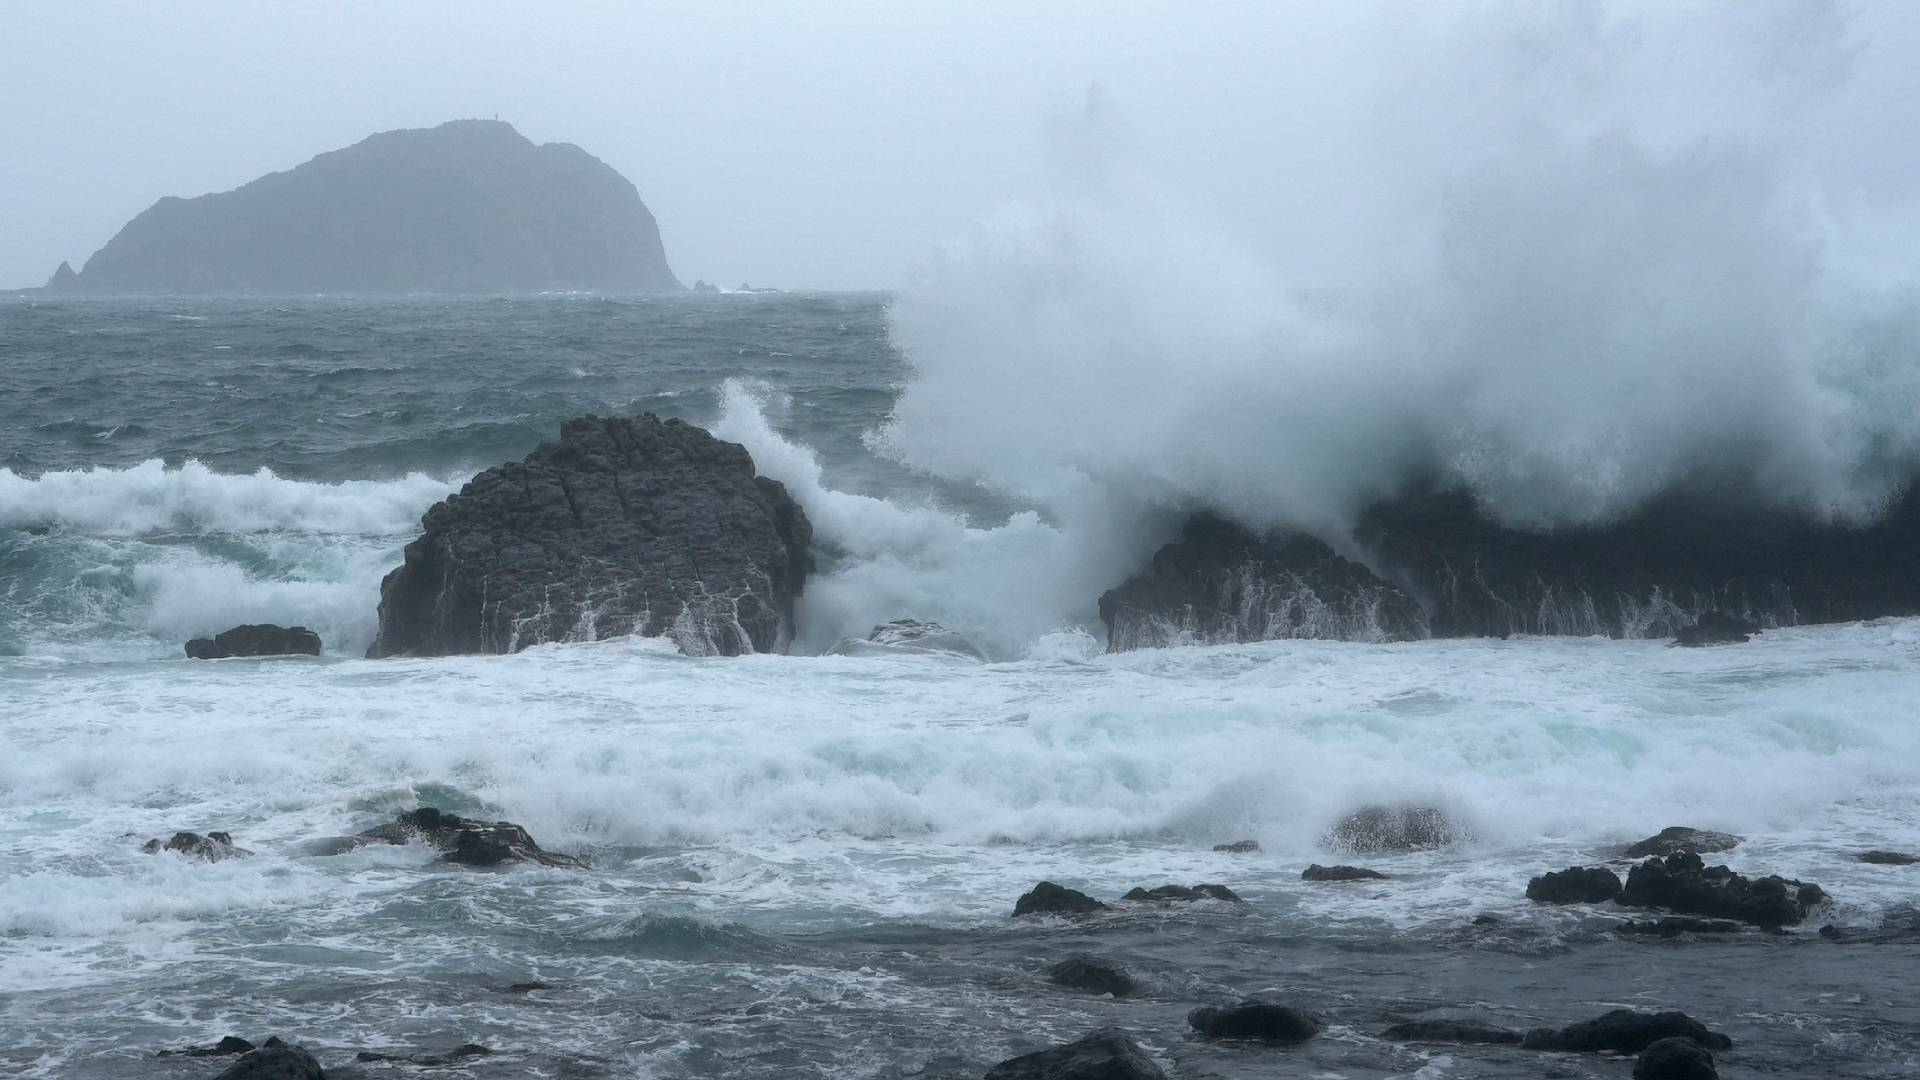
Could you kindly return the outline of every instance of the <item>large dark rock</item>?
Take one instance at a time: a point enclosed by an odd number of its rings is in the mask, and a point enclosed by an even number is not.
[[[322,650],[318,634],[304,627],[285,627],[269,624],[250,624],[231,628],[210,638],[197,638],[185,643],[185,653],[190,658],[199,660],[284,655],[320,655]]]
[[[1747,619],[1719,611],[1705,611],[1698,614],[1693,625],[1678,627],[1675,632],[1675,644],[1684,647],[1699,647],[1729,644],[1742,644],[1750,642],[1750,635],[1759,631],[1762,627]]]
[[[1099,1029],[1072,1043],[1002,1061],[985,1073],[985,1080],[1166,1080],[1166,1074],[1124,1030],[1110,1027]]]
[[[827,655],[868,656],[901,655],[926,655],[985,662],[988,658],[984,651],[968,639],[936,622],[901,619],[874,627],[866,639],[844,639],[827,650]]]
[[[1622,891],[1622,883],[1614,871],[1601,867],[1570,867],[1564,870],[1552,872],[1531,879],[1526,889],[1526,896],[1535,902],[1558,904],[1599,903],[1615,899]]]
[[[1107,905],[1085,894],[1049,881],[1042,881],[1017,900],[1013,915],[1017,917],[1036,914],[1082,915],[1107,910]]]
[[[650,414],[634,418],[581,417],[564,423],[559,441],[541,445],[523,461],[489,468],[425,514],[423,535],[405,548],[405,562],[382,582],[378,634],[369,657],[513,652],[544,642],[592,640],[631,634],[669,637],[690,656],[784,651],[794,633],[794,605],[810,568],[811,525],[778,482],[757,476],[747,450],[678,420],[662,421]]]
[[[1301,873],[1301,880],[1315,882],[1347,882],[1367,880],[1387,880],[1388,875],[1371,869],[1345,865],[1327,866],[1312,864]]]
[[[1906,853],[1880,850],[1871,850],[1857,854],[1856,859],[1860,863],[1879,865],[1909,865],[1920,864],[1920,856]]]
[[[1637,1054],[1659,1040],[1674,1037],[1686,1038],[1716,1050],[1731,1049],[1732,1043],[1727,1036],[1713,1032],[1686,1014],[1676,1011],[1651,1013],[1617,1008],[1593,1019],[1558,1029],[1534,1029],[1524,1035],[1522,1045],[1528,1049],[1571,1052],[1612,1052],[1622,1054]]]
[[[338,854],[371,844],[380,843],[399,845],[419,840],[442,851],[441,861],[476,867],[488,867],[524,861],[552,867],[583,868],[588,864],[582,859],[548,851],[540,847],[523,827],[509,822],[483,822],[443,812],[430,806],[398,814],[393,822],[362,831],[352,837],[337,838],[326,847],[309,850],[310,854]]]
[[[1192,886],[1169,884],[1151,889],[1135,887],[1122,896],[1123,901],[1157,903],[1188,902],[1210,899],[1242,904],[1242,899],[1228,887],[1218,884],[1200,884]]]
[[[248,1052],[217,1076],[215,1080],[325,1080],[325,1072],[311,1054],[302,1048],[286,1044],[273,1037],[258,1049]]]
[[[1465,490],[1412,489],[1362,512],[1354,538],[1382,573],[1422,601],[1435,637],[1553,634],[1667,639],[1716,612],[1765,628],[1920,613],[1920,578],[1912,554],[1920,548],[1920,492],[1910,489],[1895,500],[1886,516],[1869,528],[1838,524],[1782,507],[1761,491],[1737,491],[1717,480],[1696,488],[1680,485],[1620,520],[1602,525],[1527,531],[1490,520]]]
[[[1661,858],[1651,858],[1631,869],[1619,899],[1624,906],[1660,908],[1683,914],[1735,920],[1770,929],[1797,924],[1829,898],[1819,886],[1773,875],[1752,880],[1723,866],[1706,867],[1698,854],[1685,853]]]
[[[1666,856],[1684,853],[1705,854],[1730,850],[1741,843],[1741,838],[1731,834],[1680,826],[1667,827],[1653,836],[1628,846],[1623,853],[1630,858],[1644,858],[1650,856]]]
[[[64,291],[96,293],[257,294],[531,293],[576,290],[619,292],[676,291],[681,287],[668,267],[655,220],[629,180],[582,149],[568,144],[535,145],[503,121],[459,120],[428,129],[388,131],[224,193],[160,200],[123,227],[71,280],[55,279]]]
[[[1632,1075],[1633,1080],[1719,1080],[1713,1055],[1707,1048],[1690,1038],[1674,1037],[1656,1041],[1641,1052],[1635,1063]]]
[[[1094,994],[1108,994],[1116,998],[1130,997],[1140,992],[1140,984],[1125,968],[1113,962],[1091,957],[1073,957],[1059,962],[1049,969],[1048,980],[1054,984]]]
[[[1386,852],[1407,852],[1447,847],[1468,838],[1469,832],[1437,809],[1418,806],[1372,806],[1363,807],[1345,816],[1334,825],[1322,839],[1329,849],[1359,854]]]
[[[255,1049],[255,1045],[246,1039],[230,1035],[224,1037],[214,1044],[206,1047],[190,1047],[178,1050],[164,1050],[159,1052],[156,1056],[165,1057],[171,1056],[198,1057],[228,1056],[246,1053]]]
[[[1393,1025],[1381,1032],[1381,1037],[1393,1041],[1462,1044],[1497,1044],[1516,1045],[1522,1041],[1521,1032],[1501,1027],[1474,1022],[1442,1020],[1411,1021]]]
[[[185,831],[177,832],[164,843],[158,839],[151,839],[143,844],[141,850],[148,855],[169,852],[213,862],[222,861],[229,858],[246,857],[253,854],[250,850],[237,846],[228,832],[214,831],[204,835]]]
[[[1181,539],[1160,549],[1146,570],[1104,594],[1099,601],[1100,616],[1107,627],[1110,651],[1194,644],[1222,644],[1305,638],[1379,642],[1419,639],[1429,635],[1425,615],[1411,597],[1359,564],[1342,558],[1323,542],[1301,534],[1259,535],[1212,515],[1199,515],[1188,521]]]
[[[1188,1017],[1189,1025],[1203,1037],[1215,1039],[1245,1039],[1276,1043],[1296,1043],[1308,1041],[1322,1030],[1323,1024],[1310,1013],[1292,1007],[1256,1000],[1250,1000],[1226,1007],[1203,1007],[1192,1011]]]

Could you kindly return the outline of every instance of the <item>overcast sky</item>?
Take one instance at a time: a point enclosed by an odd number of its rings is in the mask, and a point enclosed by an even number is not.
[[[11,0],[0,29],[0,287],[40,284],[63,258],[78,267],[129,218],[162,196],[225,190],[383,130],[498,114],[536,142],[576,142],[629,176],[659,220],[671,264],[681,280],[829,288],[894,287],[930,246],[1000,204],[1046,187],[1049,120],[1081,110],[1093,83],[1123,112],[1132,137],[1203,176],[1216,159],[1233,179],[1208,198],[1257,203],[1262,172],[1319,152],[1331,133],[1380,102],[1357,100],[1351,70],[1405,63],[1383,40],[1416,4],[1367,11],[1341,4],[892,3],[849,0],[795,4],[625,3],[88,3],[77,0]],[[1890,81],[1878,110],[1840,119],[1858,125],[1885,119],[1890,141],[1852,130],[1849,152],[1885,154],[1890,184],[1911,184],[1915,38],[1905,4],[1863,11],[1864,67]],[[1366,190],[1369,178],[1322,169],[1329,199]],[[1525,12],[1576,6],[1477,4],[1457,11]],[[1790,65],[1798,41],[1770,43]]]

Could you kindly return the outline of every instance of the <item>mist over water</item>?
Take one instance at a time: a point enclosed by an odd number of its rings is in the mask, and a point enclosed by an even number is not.
[[[1781,5],[1742,10],[1738,27],[1692,14],[1559,6],[1499,9],[1499,18],[1403,27],[1386,35],[1377,62],[1313,74],[1324,82],[1298,102],[1314,137],[1282,147],[1224,145],[1202,159],[1171,162],[1141,141],[1097,87],[1083,114],[1057,123],[1059,191],[995,216],[930,260],[890,311],[893,336],[915,372],[895,406],[885,443],[910,466],[1055,501],[1088,484],[1123,493],[1136,505],[1217,507],[1252,523],[1301,525],[1337,540],[1362,506],[1419,479],[1467,486],[1500,521],[1527,527],[1608,522],[1675,488],[1850,521],[1869,520],[1920,471],[1920,306],[1910,286],[1864,269],[1853,240],[1875,224],[1849,214],[1861,185],[1818,122],[1851,106],[1849,22],[1837,8]]]

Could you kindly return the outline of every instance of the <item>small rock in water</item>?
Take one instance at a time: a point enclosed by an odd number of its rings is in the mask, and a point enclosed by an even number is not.
[[[518,994],[555,989],[554,984],[536,980],[509,984],[500,988],[501,992]]]
[[[1251,853],[1261,851],[1261,845],[1257,840],[1246,839],[1227,843],[1214,845],[1212,850],[1216,852],[1233,853]]]
[[[1550,872],[1530,880],[1526,890],[1527,898],[1536,902],[1556,904],[1599,903],[1615,899],[1623,889],[1619,877],[1611,870],[1601,867],[1570,867],[1560,871]]]
[[[1206,899],[1212,899],[1236,903],[1244,903],[1242,899],[1227,886],[1216,884],[1201,884],[1190,887],[1170,884],[1149,890],[1142,887],[1135,887],[1121,898],[1128,902],[1152,902],[1157,903],[1188,902]]]
[[[994,1066],[985,1075],[985,1080],[1166,1080],[1166,1075],[1137,1042],[1121,1028],[1108,1027],[1099,1029],[1073,1043],[1005,1060]]]
[[[1322,841],[1331,849],[1359,854],[1429,850],[1447,847],[1467,838],[1467,831],[1435,808],[1415,806],[1375,806],[1363,807],[1345,816],[1330,829]]]
[[[1189,1025],[1204,1037],[1218,1039],[1248,1039],[1276,1043],[1296,1043],[1308,1041],[1322,1030],[1321,1022],[1309,1013],[1292,1007],[1255,1000],[1248,1000],[1229,1007],[1204,1007],[1195,1010],[1188,1015]]]
[[[1691,1038],[1675,1037],[1658,1040],[1642,1051],[1636,1061],[1632,1074],[1633,1080],[1719,1080],[1712,1053]]]
[[[923,622],[911,619],[901,619],[874,627],[866,639],[844,639],[827,650],[827,655],[863,656],[905,654],[940,656],[984,662],[988,659],[984,651],[968,639],[936,622]]]
[[[1522,1039],[1521,1033],[1511,1029],[1474,1022],[1439,1020],[1428,1020],[1402,1023],[1391,1026],[1382,1032],[1382,1038],[1402,1042],[1423,1042],[1461,1044],[1519,1044]]]
[[[1797,924],[1829,898],[1819,886],[1775,876],[1749,879],[1723,866],[1706,867],[1697,854],[1684,854],[1649,859],[1632,869],[1618,901],[1624,906],[1663,908],[1682,914],[1732,919],[1770,929]]]
[[[1035,914],[1060,914],[1075,915],[1088,914],[1108,909],[1107,905],[1085,894],[1049,881],[1042,881],[1031,890],[1019,898],[1013,913],[1016,917]]]
[[[1686,934],[1704,934],[1744,933],[1752,929],[1749,925],[1735,920],[1682,916],[1668,916],[1655,920],[1631,921],[1624,924],[1618,929],[1623,933],[1671,938]]]
[[[1593,1019],[1558,1029],[1534,1029],[1523,1035],[1522,1046],[1528,1049],[1570,1052],[1596,1052],[1609,1051],[1621,1054],[1636,1054],[1662,1039],[1677,1037],[1689,1039],[1715,1050],[1729,1050],[1733,1044],[1727,1036],[1713,1032],[1683,1012],[1673,1011],[1653,1013],[1618,1008]]]
[[[1301,873],[1301,880],[1316,882],[1346,882],[1366,880],[1387,880],[1388,875],[1371,869],[1346,865],[1326,866],[1312,864]]]
[[[399,813],[393,823],[362,831],[345,846],[332,845],[321,854],[335,854],[371,843],[405,844],[419,838],[442,851],[441,861],[483,867],[512,862],[532,862],[551,867],[582,868],[588,864],[582,859],[543,850],[522,827],[509,822],[486,823],[446,813],[432,807]]]
[[[1685,647],[1699,647],[1715,645],[1749,643],[1751,634],[1761,631],[1759,625],[1743,618],[1722,612],[1709,611],[1701,613],[1693,626],[1678,628],[1675,637],[1675,644]]]
[[[1666,856],[1685,853],[1706,854],[1730,850],[1742,843],[1742,838],[1726,833],[1677,826],[1663,829],[1660,833],[1625,848],[1624,855],[1629,858],[1644,858],[1650,856]]]
[[[375,1052],[363,1051],[357,1054],[355,1060],[361,1063],[392,1062],[432,1067],[456,1064],[466,1059],[491,1055],[494,1051],[483,1045],[468,1043],[459,1046],[445,1053],[408,1056],[404,1055],[391,1055]]]
[[[325,1080],[325,1073],[313,1056],[303,1048],[289,1045],[275,1038],[271,1038],[258,1049],[248,1052],[217,1076],[216,1080]]]
[[[1073,957],[1055,964],[1049,971],[1048,980],[1057,985],[1096,994],[1109,994],[1116,998],[1133,996],[1140,992],[1140,985],[1125,968],[1109,961],[1091,957]]]
[[[1912,865],[1920,862],[1920,856],[1905,853],[1879,850],[1874,850],[1860,853],[1856,857],[1858,862],[1879,865]]]
[[[165,1057],[170,1056],[199,1057],[222,1056],[245,1053],[255,1049],[255,1045],[242,1037],[228,1035],[212,1046],[160,1051],[157,1056]]]
[[[285,627],[269,624],[252,624],[234,627],[209,638],[196,638],[186,643],[185,651],[188,658],[200,660],[285,655],[320,655],[322,650],[319,635],[304,627]]]
[[[213,862],[221,861],[229,858],[246,857],[254,854],[249,850],[235,846],[229,832],[216,831],[203,835],[185,831],[176,833],[164,843],[157,839],[150,839],[140,848],[144,853],[153,854],[172,852]]]

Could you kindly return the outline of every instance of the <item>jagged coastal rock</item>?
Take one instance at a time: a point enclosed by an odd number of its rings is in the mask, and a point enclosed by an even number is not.
[[[1541,875],[1530,880],[1526,889],[1527,898],[1536,902],[1554,904],[1601,903],[1617,898],[1622,891],[1622,884],[1617,874],[1605,867],[1581,867],[1575,866]]]
[[[148,840],[140,849],[147,854],[174,853],[211,862],[218,862],[230,858],[241,858],[251,856],[252,852],[235,844],[230,833],[222,831],[213,831],[205,835],[183,831],[176,833],[164,843],[156,838]]]
[[[1470,831],[1434,807],[1369,805],[1359,808],[1338,820],[1322,838],[1322,844],[1331,850],[1360,854],[1429,850],[1451,846],[1468,838]]]
[[[397,814],[394,821],[345,837],[336,837],[310,845],[305,854],[337,855],[373,844],[403,845],[418,840],[442,851],[441,861],[465,866],[490,867],[523,862],[559,868],[585,868],[585,860],[553,852],[542,848],[522,826],[506,821],[487,822],[466,818],[428,806]]]
[[[1099,614],[1107,627],[1111,652],[1192,644],[1228,644],[1280,639],[1324,639],[1385,642],[1429,637],[1426,616],[1410,595],[1378,578],[1363,565],[1343,559],[1324,543],[1302,534],[1260,536],[1213,515],[1197,515],[1187,523],[1181,539],[1158,550],[1147,569],[1099,598]]]
[[[564,423],[559,440],[544,444],[522,461],[487,469],[425,514],[423,535],[407,546],[404,563],[382,581],[378,632],[369,657],[510,653],[544,642],[588,641],[626,635],[667,636],[689,656],[783,652],[794,635],[794,603],[811,568],[811,525],[780,483],[758,476],[747,450],[689,424],[648,414],[633,418],[582,417]]]
[[[1798,924],[1829,899],[1822,887],[1773,875],[1750,879],[1723,866],[1707,867],[1698,854],[1683,853],[1648,859],[1631,870],[1618,900],[1623,906],[1667,909],[1678,914],[1736,920],[1770,930]]]
[[[1367,564],[1341,558],[1320,541],[1294,532],[1256,533],[1207,513],[1191,518],[1181,539],[1156,552],[1150,566],[1100,598],[1111,651],[1189,644],[1217,644],[1291,638],[1325,638],[1374,642],[1436,637],[1506,637],[1514,634],[1668,638],[1692,645],[1736,643],[1766,628],[1920,613],[1920,490],[1908,490],[1877,523],[1861,526],[1823,521],[1786,510],[1734,509],[1676,492],[1611,525],[1529,531],[1490,521],[1465,491],[1411,491],[1363,510],[1350,537]]]
[[[460,119],[434,128],[388,131],[223,193],[161,200],[129,222],[75,274],[57,274],[48,288],[63,293],[101,294],[522,293],[576,290],[619,292],[677,291],[681,286],[669,269],[656,222],[630,181],[580,147],[558,143],[536,145],[504,121]]]
[[[1074,1042],[1002,1061],[987,1071],[984,1080],[1166,1080],[1166,1074],[1131,1036],[1119,1028],[1108,1027],[1097,1030]]]
[[[285,655],[321,655],[322,644],[318,634],[304,627],[283,627],[271,624],[251,624],[234,627],[209,638],[195,638],[185,644],[185,654],[192,659],[215,659]]]
[[[827,649],[827,655],[864,656],[907,655],[925,655],[979,662],[984,662],[988,659],[984,651],[968,639],[937,622],[901,619],[874,627],[866,639],[846,638]]]

